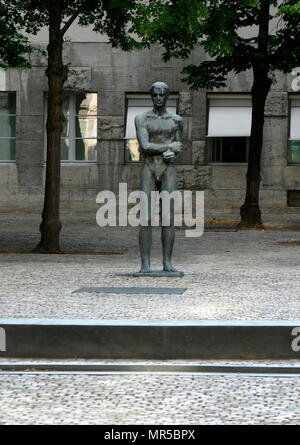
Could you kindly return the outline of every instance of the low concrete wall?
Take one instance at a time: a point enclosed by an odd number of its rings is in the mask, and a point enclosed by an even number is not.
[[[110,359],[261,359],[295,359],[299,357],[298,346],[299,327],[296,336],[294,328],[300,326],[300,321],[251,321],[247,322],[239,321],[178,321],[84,320],[56,320],[21,319],[17,320],[0,320],[0,327],[5,331],[6,343],[0,352],[0,357],[45,358],[87,358]]]

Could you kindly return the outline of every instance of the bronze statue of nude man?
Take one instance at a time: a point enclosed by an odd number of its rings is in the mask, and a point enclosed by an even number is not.
[[[151,96],[153,104],[153,109],[136,116],[135,121],[136,133],[140,148],[144,156],[144,165],[141,172],[140,186],[140,190],[146,193],[148,197],[148,226],[140,226],[139,241],[141,260],[141,270],[136,274],[153,274],[150,265],[150,256],[152,241],[152,229],[150,220],[151,210],[151,201],[150,197],[152,191],[166,191],[170,193],[176,190],[176,171],[172,162],[182,149],[182,118],[176,114],[167,111],[166,107],[166,103],[169,93],[169,88],[164,82],[156,82],[151,87]],[[178,271],[172,266],[171,259],[175,235],[174,216],[174,204],[171,199],[170,214],[170,225],[162,227],[163,271],[157,272],[158,275],[167,275],[182,276],[183,272]]]

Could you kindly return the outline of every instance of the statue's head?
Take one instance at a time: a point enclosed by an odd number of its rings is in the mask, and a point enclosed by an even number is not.
[[[154,83],[153,83],[150,90],[151,96],[154,106],[159,107],[165,106],[169,93],[169,89],[168,85],[163,82],[156,82]]]

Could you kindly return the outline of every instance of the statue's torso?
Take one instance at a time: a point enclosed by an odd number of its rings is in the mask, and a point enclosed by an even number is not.
[[[180,117],[172,113],[167,113],[163,116],[159,116],[151,112],[147,112],[144,117],[146,126],[148,133],[149,138],[149,142],[160,144],[168,144],[174,142],[177,130],[178,130],[179,122]],[[160,177],[163,172],[169,164],[165,161],[163,155],[150,155],[145,153],[145,163],[149,165],[154,173],[156,177]]]
[[[167,144],[174,141],[176,132],[178,128],[178,123],[176,120],[176,115],[169,113],[161,117],[156,115],[146,115],[146,127],[148,132],[149,138],[149,142],[158,143],[163,143]]]

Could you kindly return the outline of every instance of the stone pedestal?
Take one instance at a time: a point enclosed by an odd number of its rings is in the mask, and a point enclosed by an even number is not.
[[[153,270],[155,271],[143,272],[137,272],[133,274],[133,277],[173,277],[182,277],[184,276],[184,272],[180,271],[174,271],[170,272],[162,270]]]

